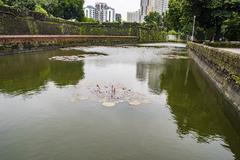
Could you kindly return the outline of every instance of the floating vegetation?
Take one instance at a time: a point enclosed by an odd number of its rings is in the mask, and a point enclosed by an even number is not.
[[[71,47],[69,48],[64,48],[60,49],[63,51],[67,51],[71,53],[80,54],[96,55],[102,55],[107,56],[108,54],[102,52],[98,52],[94,51],[95,52],[89,51],[87,51],[83,50],[87,47]],[[89,48],[88,46],[87,48]]]
[[[87,87],[87,89],[89,92],[89,97],[91,97],[91,99],[97,100],[102,106],[107,107],[113,107],[118,104],[121,103],[127,103],[132,106],[138,106],[142,104],[146,104],[150,103],[150,99],[147,98],[144,94],[137,92],[136,92],[131,89],[124,86],[120,84],[94,84],[96,85],[92,85],[92,87]],[[81,96],[78,94],[73,97],[72,102],[75,102],[84,100],[88,100],[89,99],[84,99],[84,96]]]
[[[81,61],[86,57],[80,56],[57,56],[49,58],[49,60],[58,61],[72,62],[77,61]]]
[[[166,59],[189,59],[188,55],[184,54],[176,54],[172,53],[174,54],[164,54],[162,57]]]
[[[49,60],[56,61],[72,62],[81,61],[88,58],[99,56],[99,54],[82,54],[80,55],[63,56],[56,56],[49,58]]]
[[[129,104],[133,106],[137,106],[141,104],[138,100],[132,100],[134,101],[129,101]]]
[[[80,94],[76,94],[71,100],[71,102],[75,102],[87,100],[90,98],[83,96],[78,95]]]
[[[102,105],[106,107],[114,107],[116,104],[113,102],[103,102]]]

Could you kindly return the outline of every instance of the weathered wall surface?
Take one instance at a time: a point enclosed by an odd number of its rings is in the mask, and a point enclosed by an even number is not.
[[[77,45],[107,45],[118,44],[135,43],[139,42],[143,43],[156,42],[166,42],[167,33],[163,31],[148,27],[141,26],[140,24],[134,23],[86,23],[72,22],[61,19],[47,17],[40,13],[29,11],[20,11],[13,8],[4,6],[0,6],[0,37],[3,37],[3,35],[90,35],[121,36],[125,36],[117,40],[113,38],[108,38],[104,39],[103,37],[95,40],[91,37],[87,39],[79,38],[72,40],[65,41],[60,37],[53,39],[51,37],[47,38],[46,37],[39,40],[33,37],[31,41],[26,42],[24,38],[22,38],[22,43],[19,39],[6,42],[4,38],[0,39],[0,51],[1,55],[15,53],[26,51],[37,50],[46,48],[50,48],[62,46]],[[125,37],[128,36],[134,36],[135,38],[131,39]]]
[[[19,36],[14,35],[14,36],[9,35],[7,36],[0,36],[0,55],[14,54],[17,53],[33,51],[39,51],[39,50],[55,48],[72,46],[81,45],[111,45],[129,43],[137,43],[138,41],[138,37],[134,36],[103,36],[97,35],[99,36],[89,35],[46,35],[17,35]]]
[[[99,35],[122,36],[138,36],[140,42],[157,42],[166,41],[167,33],[163,31],[159,31],[150,27],[144,27],[139,24],[135,23],[105,23],[101,24],[97,23],[86,23],[72,22],[61,19],[55,18],[50,18],[46,16],[36,12],[25,12],[19,11],[13,8],[9,7],[0,6],[0,35]]]
[[[124,36],[138,36],[139,30],[139,24],[135,23],[105,23],[101,24],[97,23],[86,23],[72,22],[61,19],[53,18],[46,17],[46,16],[39,13],[33,12],[20,12],[14,9],[9,7],[5,7],[1,6],[0,9],[0,35],[101,35]]]
[[[208,76],[213,82],[219,90],[220,92],[224,94],[227,98],[234,106],[236,111],[236,115],[240,118],[240,55],[225,51],[221,50],[211,47],[200,44],[190,42],[188,43],[189,51],[190,55],[200,67]]]

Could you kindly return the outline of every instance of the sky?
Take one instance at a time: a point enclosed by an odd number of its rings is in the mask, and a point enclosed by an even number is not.
[[[127,12],[138,11],[136,10],[140,9],[140,0],[85,0],[85,2],[84,6],[88,5],[92,5],[94,6],[96,2],[104,2],[108,4],[108,6],[109,6],[115,9],[116,13],[121,13],[122,15],[122,19],[124,20],[128,19],[126,18],[127,16]]]

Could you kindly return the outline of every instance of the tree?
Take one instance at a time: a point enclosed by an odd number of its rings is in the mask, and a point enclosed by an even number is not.
[[[95,19],[91,18],[86,18],[86,16],[83,20],[83,22],[92,23],[97,22]]]
[[[26,9],[33,10],[35,9],[36,1],[34,0],[2,0],[4,4],[11,6],[13,6],[20,9],[24,10]]]
[[[223,38],[223,35],[234,35],[234,32],[239,34],[240,30],[239,24],[240,8],[240,0],[210,0],[212,1],[206,0],[169,0],[169,11],[165,14],[164,19],[164,23],[168,30],[174,29],[174,30],[182,32],[186,35],[190,35],[192,28],[193,16],[196,16],[196,30],[195,37],[202,40],[207,39],[218,41]],[[237,39],[235,38],[228,36],[230,40]]]
[[[58,17],[66,19],[76,19],[80,21],[84,19],[83,6],[84,0],[0,0],[5,4],[11,6],[13,6],[17,8],[25,10],[25,9],[30,10],[40,11],[40,12],[45,14],[46,15],[48,13],[56,17]]]
[[[230,39],[236,41],[240,41],[240,14],[236,12],[233,12],[230,18],[229,18],[223,22],[223,33],[225,37],[225,38]]]
[[[34,11],[44,14],[45,16],[49,16],[48,15],[47,11],[43,8],[42,7],[42,6],[38,4],[35,6],[35,10]]]
[[[82,0],[58,0],[58,2],[57,6],[52,5],[53,10],[49,12],[55,15],[53,16],[60,17],[66,19],[76,19],[80,21],[83,20],[84,16],[83,9],[83,5],[84,1]]]
[[[162,19],[161,15],[157,12],[150,12],[149,15],[145,16],[144,20],[145,20],[146,23],[157,27],[157,28],[162,25]]]
[[[177,31],[181,29],[181,26],[180,19],[182,15],[182,7],[181,5],[183,4],[179,1],[175,0],[170,0],[169,3],[169,8],[168,12],[166,12],[163,19],[164,23],[164,26],[167,27],[168,30],[175,30]]]

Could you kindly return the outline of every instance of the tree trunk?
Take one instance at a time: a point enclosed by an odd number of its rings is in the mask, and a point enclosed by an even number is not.
[[[221,33],[222,21],[220,17],[216,17],[216,29],[215,36],[214,40],[217,41],[219,41],[221,37]]]

